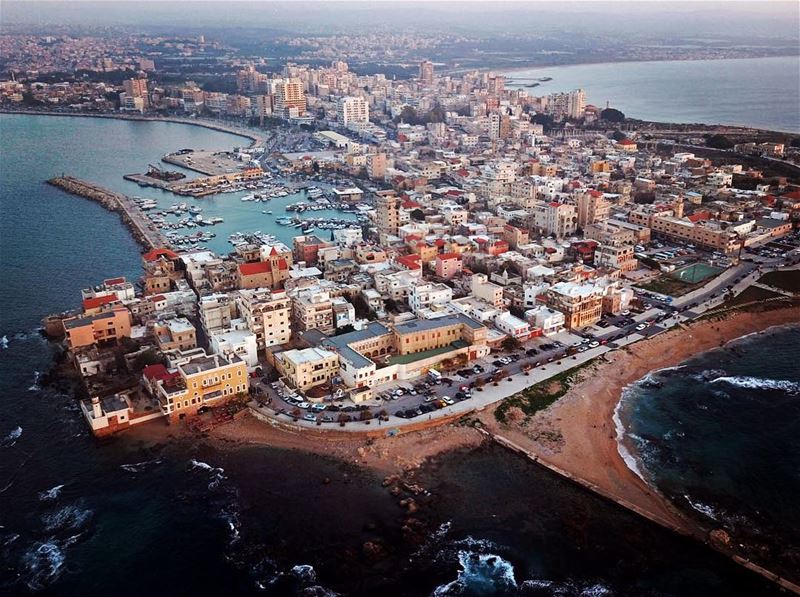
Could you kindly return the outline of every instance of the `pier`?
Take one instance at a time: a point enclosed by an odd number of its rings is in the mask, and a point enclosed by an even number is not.
[[[48,180],[47,183],[75,195],[97,202],[110,211],[118,212],[138,242],[148,249],[171,246],[168,241],[155,227],[146,215],[131,198],[123,194],[115,192],[95,184],[70,176],[63,175]]]

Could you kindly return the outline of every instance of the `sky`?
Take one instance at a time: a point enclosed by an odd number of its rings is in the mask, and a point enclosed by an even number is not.
[[[142,0],[68,1],[3,0],[1,17],[4,24],[63,24],[196,27],[266,27],[294,32],[330,32],[332,27],[336,30],[362,30],[377,26],[444,31],[486,33],[546,30],[589,31],[623,35],[629,32],[681,35],[738,35],[800,37],[800,3],[776,0],[648,1],[609,2],[604,0],[577,0],[510,2],[486,0],[467,2],[456,0],[419,0],[413,3],[388,0],[307,2],[303,0],[255,1],[218,0],[211,2],[198,2],[194,0]]]

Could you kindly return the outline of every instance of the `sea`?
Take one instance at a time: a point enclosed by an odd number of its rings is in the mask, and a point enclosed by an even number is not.
[[[139,273],[139,249],[116,214],[44,184],[45,179],[63,172],[130,192],[120,174],[139,171],[166,152],[185,147],[230,149],[244,140],[224,133],[180,124],[2,114],[0,118],[0,444],[0,593],[6,595],[524,595],[774,595],[772,586],[701,545],[675,536],[495,445],[444,454],[420,469],[413,480],[426,490],[416,497],[421,509],[410,517],[373,472],[331,458],[268,447],[234,447],[199,438],[184,439],[127,435],[98,443],[86,429],[70,382],[49,373],[62,351],[40,335],[41,316],[79,305],[80,289],[119,274],[135,280]],[[788,374],[724,366],[727,378],[747,374],[785,381]],[[734,443],[725,434],[737,426],[716,426],[708,441]],[[221,215],[242,206],[219,197]],[[774,460],[759,468],[763,477],[779,473]],[[689,496],[717,509],[717,503],[690,489]],[[732,395],[738,388],[720,380],[716,389]],[[790,424],[782,410],[772,424]],[[754,422],[756,408],[742,416]]]
[[[624,112],[628,117],[660,122],[738,125],[800,134],[800,55],[794,56],[746,59],[607,63],[521,69],[505,72],[508,87],[525,89],[530,95],[539,96],[581,88],[585,90],[588,103],[604,108],[607,104]]]
[[[800,321],[798,325],[777,327],[741,338],[676,366],[656,371],[626,389],[617,412],[618,422],[626,430],[621,450],[641,477],[659,488],[680,509],[709,529],[723,529],[754,561],[769,562],[771,568],[797,578],[800,567],[800,510],[797,506],[800,483]]]

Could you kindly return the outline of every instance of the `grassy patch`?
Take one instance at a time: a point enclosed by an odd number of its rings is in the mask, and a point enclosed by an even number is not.
[[[760,283],[794,293],[800,293],[800,270],[776,270],[763,275],[759,280]]]
[[[692,284],[672,277],[668,275],[661,275],[661,276],[641,287],[645,290],[675,297],[685,294],[703,285],[703,282],[696,283]]]
[[[756,286],[749,286],[740,294],[724,302],[721,306],[723,308],[735,307],[744,304],[756,301],[761,301],[772,298],[781,297],[781,294]]]
[[[579,373],[590,365],[594,364],[596,360],[592,360],[565,371],[523,390],[503,400],[495,411],[495,418],[502,423],[506,423],[510,409],[519,408],[527,418],[548,407],[562,397],[578,379]]]

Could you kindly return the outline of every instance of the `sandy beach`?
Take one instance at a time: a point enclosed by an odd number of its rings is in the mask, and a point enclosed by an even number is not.
[[[689,534],[701,536],[706,533],[675,510],[664,497],[647,484],[628,467],[619,452],[613,415],[624,388],[653,370],[675,365],[697,354],[722,345],[734,339],[778,325],[800,322],[800,307],[755,313],[738,313],[720,321],[701,321],[685,328],[679,328],[606,355],[604,360],[584,374],[582,380],[571,388],[560,400],[525,423],[518,418],[516,422],[501,424],[494,418],[494,408],[488,410],[479,417],[490,432],[510,440],[538,458],[598,487],[610,496],[626,501]]]

